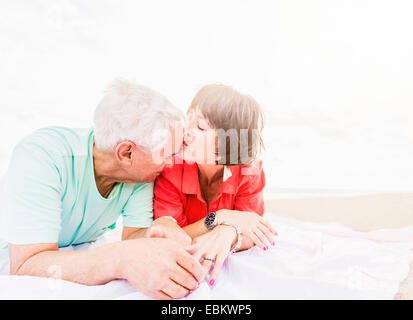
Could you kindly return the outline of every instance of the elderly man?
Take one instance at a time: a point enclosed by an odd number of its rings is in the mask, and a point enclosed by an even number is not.
[[[181,150],[183,138],[183,114],[164,97],[151,89],[126,81],[118,80],[110,86],[95,112],[94,129],[73,129],[58,127],[40,129],[20,142],[14,150],[5,183],[0,218],[0,238],[8,243],[10,259],[10,273],[16,275],[27,275],[45,277],[51,276],[50,271],[59,268],[62,279],[88,285],[99,285],[115,279],[126,279],[138,290],[152,297],[166,299],[183,297],[198,286],[204,275],[201,264],[192,256],[198,248],[191,246],[191,239],[184,233],[166,234],[173,229],[166,226],[176,222],[164,217],[153,222],[153,182],[176,152]],[[62,247],[93,241],[114,227],[120,214],[123,220],[122,241],[85,251],[60,251]]]

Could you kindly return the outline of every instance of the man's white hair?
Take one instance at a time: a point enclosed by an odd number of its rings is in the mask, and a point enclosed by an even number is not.
[[[95,110],[94,117],[95,146],[102,151],[113,151],[118,143],[129,140],[136,144],[145,148],[150,152],[154,152],[164,147],[169,137],[171,128],[174,126],[174,121],[183,121],[184,117],[183,113],[161,94],[147,87],[135,84],[133,81],[118,79],[113,82],[106,90],[103,98]]]

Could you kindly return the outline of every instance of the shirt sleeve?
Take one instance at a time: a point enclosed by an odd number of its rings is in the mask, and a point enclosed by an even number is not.
[[[263,170],[261,161],[256,161],[251,164],[247,166],[243,166],[241,169],[240,176],[241,181],[239,187],[235,200],[235,210],[244,211],[254,212],[263,217],[264,211],[264,205],[263,190],[265,186],[265,175]]]
[[[61,226],[61,214],[62,210],[61,195],[62,194],[61,177],[57,160],[54,156],[36,144],[25,143],[21,143],[14,149],[5,181],[0,213],[0,237],[7,242],[18,245],[44,243],[57,243]]]
[[[187,225],[187,218],[184,212],[184,208],[179,191],[168,178],[162,174],[155,180],[154,195],[154,218],[156,219],[163,216],[171,216],[177,221],[178,225],[182,227]]]
[[[123,224],[125,227],[142,228],[147,228],[151,226],[153,222],[153,183],[143,183],[136,186],[135,187],[131,195],[123,208],[122,213]]]

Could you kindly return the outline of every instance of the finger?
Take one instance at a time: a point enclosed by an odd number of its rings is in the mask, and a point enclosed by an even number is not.
[[[256,236],[257,236],[264,245],[263,250],[267,250],[270,244],[270,243],[267,238],[262,231],[258,228],[255,231]]]
[[[264,235],[270,244],[273,246],[275,245],[275,237],[273,233],[267,228],[266,227],[261,225],[261,226],[258,227],[259,229]]]
[[[201,249],[199,249],[193,256],[196,260],[197,261],[202,261],[200,260],[204,257],[202,256],[205,256],[205,251]]]
[[[199,284],[192,275],[187,272],[183,269],[181,267],[177,266],[177,267],[172,273],[170,277],[174,282],[189,290],[196,290]]]
[[[215,284],[222,267],[224,262],[227,257],[227,253],[221,253],[217,255],[216,260],[214,264],[214,267],[212,271],[211,276],[208,283],[211,287]]]
[[[209,260],[205,260],[202,262],[202,266],[204,270],[204,278],[208,275],[214,262]]]
[[[278,235],[278,234],[272,225],[266,220],[262,218],[259,219],[259,220],[261,224],[262,224],[270,230],[274,235]]]
[[[210,251],[208,243],[207,245],[203,244],[201,247],[201,244],[196,244],[199,245],[199,248],[193,256],[197,261],[199,261],[205,256],[207,251]]]
[[[198,244],[194,244],[184,249],[184,250],[190,254],[190,255],[194,255],[200,248],[200,245]]]
[[[172,300],[173,298],[161,291],[157,291],[153,296],[155,299],[162,300]]]
[[[183,234],[179,237],[178,242],[180,243],[184,246],[190,246],[192,243],[192,238],[186,234]]]
[[[203,278],[204,271],[198,259],[188,253],[184,251],[180,252],[177,257],[177,262],[181,267],[194,276],[194,277],[199,283]]]
[[[243,247],[250,248],[255,246],[255,244],[253,240],[247,235],[245,234],[242,239],[242,241]]]
[[[248,235],[250,238],[255,244],[257,246],[262,249],[265,247],[264,243],[262,243],[262,242],[258,236],[254,233],[250,233],[252,234],[248,234]]]
[[[174,299],[180,298],[184,297],[189,294],[189,290],[176,283],[172,280],[170,280],[162,289],[161,291],[165,294],[169,296]]]

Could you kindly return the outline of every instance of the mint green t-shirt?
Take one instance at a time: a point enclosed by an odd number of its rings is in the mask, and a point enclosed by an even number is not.
[[[108,198],[103,198],[97,189],[94,176],[93,157],[94,134],[92,129],[72,129],[60,127],[49,127],[37,131],[27,137],[15,147],[0,196],[0,238],[9,243],[18,244],[57,243],[61,247],[92,241],[114,227],[119,216],[122,215],[124,227],[148,228],[153,223],[153,183],[132,184],[120,183],[115,186]]]

